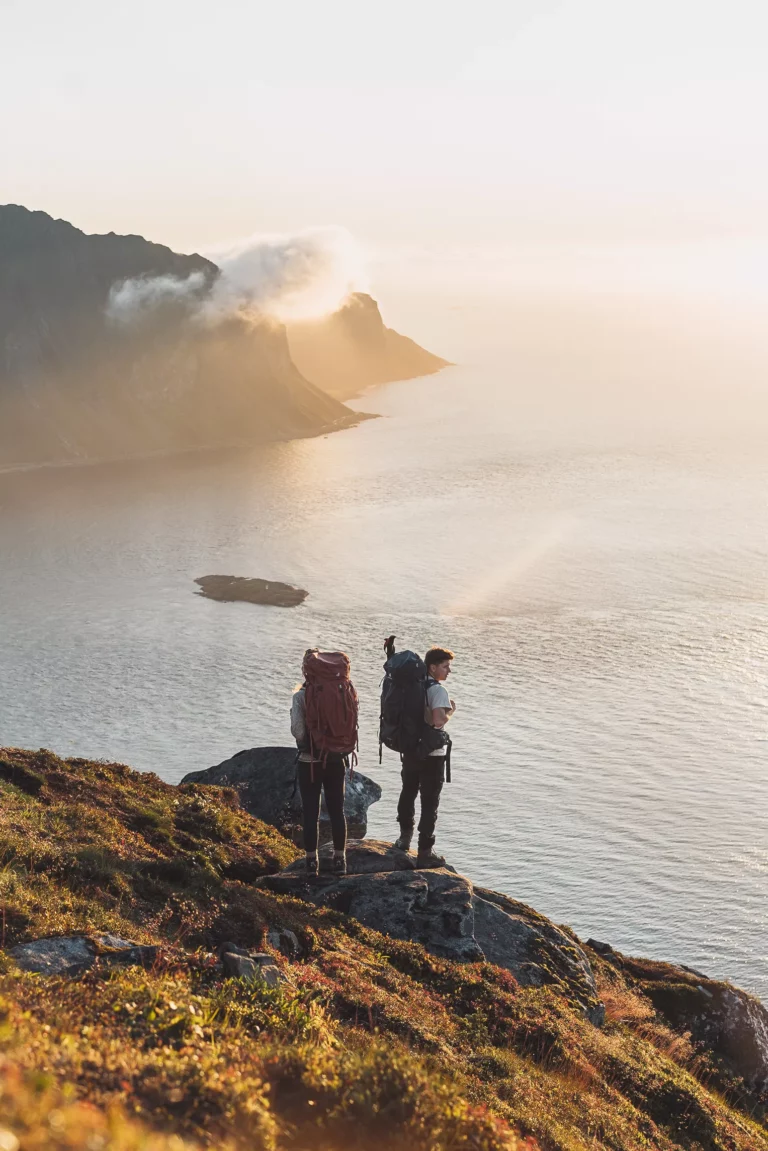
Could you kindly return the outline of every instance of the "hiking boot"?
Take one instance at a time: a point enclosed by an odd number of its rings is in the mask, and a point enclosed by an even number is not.
[[[331,871],[336,874],[341,875],[347,875],[347,862],[345,854],[338,854],[334,853],[331,863]]]
[[[418,849],[416,864],[417,869],[421,869],[440,868],[445,866],[446,862],[445,858],[436,854],[430,849]]]
[[[406,853],[410,851],[413,835],[413,829],[408,830],[402,829],[400,835],[395,842],[394,847]]]
[[[318,876],[318,857],[316,856],[309,856],[305,857],[305,864],[306,874],[309,876]]]

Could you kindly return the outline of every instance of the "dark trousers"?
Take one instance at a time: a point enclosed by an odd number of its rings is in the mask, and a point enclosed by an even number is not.
[[[415,804],[417,796],[421,796],[421,811],[418,829],[419,834],[418,843],[419,850],[430,850],[435,842],[435,828],[440,797],[445,777],[445,756],[430,756],[423,758],[404,755],[401,774],[402,788],[397,811],[397,818],[403,831],[412,832],[415,821]]]
[[[318,844],[321,795],[324,791],[326,807],[330,822],[334,850],[341,852],[345,850],[347,830],[344,812],[345,780],[345,763],[337,761],[312,764],[298,761],[298,778],[303,810],[304,847],[306,852],[316,852]]]

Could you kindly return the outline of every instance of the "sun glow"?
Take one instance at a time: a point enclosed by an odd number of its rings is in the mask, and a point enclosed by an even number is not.
[[[511,553],[498,565],[478,573],[476,577],[442,612],[447,615],[458,615],[471,614],[481,609],[500,592],[537,567],[540,561],[553,552],[577,530],[578,523],[573,517],[558,517],[545,526],[533,537],[513,547]]]

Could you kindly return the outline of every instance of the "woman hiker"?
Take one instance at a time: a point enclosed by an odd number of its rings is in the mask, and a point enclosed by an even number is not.
[[[303,832],[307,874],[318,875],[318,847],[321,795],[324,794],[330,823],[334,850],[331,871],[346,875],[346,821],[344,812],[345,774],[357,747],[358,699],[350,677],[350,661],[344,653],[307,649],[303,661],[303,683],[294,691],[291,708],[291,732],[298,746],[298,779],[303,809]]]

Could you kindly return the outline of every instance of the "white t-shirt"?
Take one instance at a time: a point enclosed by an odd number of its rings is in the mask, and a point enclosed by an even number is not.
[[[431,726],[433,726],[432,719],[433,719],[432,712],[433,708],[444,708],[450,711],[451,703],[449,694],[443,683],[434,683],[428,688],[427,695],[427,705],[425,709],[425,720]],[[430,756],[439,757],[445,757],[447,748],[443,747],[430,752]]]

